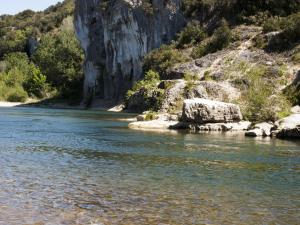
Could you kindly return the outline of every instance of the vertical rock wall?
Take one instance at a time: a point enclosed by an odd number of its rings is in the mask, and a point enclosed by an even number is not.
[[[76,0],[75,18],[75,26],[77,35],[85,52],[86,59],[84,66],[85,79],[84,90],[84,98],[85,104],[89,104],[94,99],[107,99],[115,101],[120,101],[128,89],[132,86],[135,81],[142,79],[143,75],[142,70],[142,64],[143,56],[151,50],[171,41],[182,28],[185,24],[185,20],[180,11],[181,0],[94,0]]]

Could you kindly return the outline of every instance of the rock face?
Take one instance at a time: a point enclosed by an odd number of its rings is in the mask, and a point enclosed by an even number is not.
[[[76,0],[75,19],[75,27],[77,35],[85,52],[86,59],[84,66],[85,79],[84,90],[84,99],[86,103],[96,98],[110,99],[118,101],[122,98],[127,90],[132,86],[134,82],[142,78],[142,60],[144,55],[153,49],[159,47],[164,43],[169,43],[185,24],[185,20],[180,11],[181,0],[152,0],[146,7],[142,0],[114,0],[110,1],[104,0]]]
[[[294,114],[277,122],[278,129],[277,134],[276,136],[279,138],[295,138],[299,139],[300,137],[300,114]]]
[[[237,105],[221,102],[208,100],[206,99],[195,98],[195,99],[184,100],[182,119],[181,117],[181,122],[189,122],[201,124],[210,123],[221,123],[238,122],[242,120],[242,115],[240,109]]]

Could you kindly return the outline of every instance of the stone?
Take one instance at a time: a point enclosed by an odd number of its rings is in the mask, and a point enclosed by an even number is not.
[[[271,136],[272,132],[273,127],[274,129],[274,124],[263,122],[265,123],[261,123],[257,124],[250,130],[245,133],[246,136],[257,137],[264,137]]]
[[[298,105],[293,107],[292,106],[291,112],[294,114],[300,114],[300,106]]]
[[[170,127],[172,129],[180,130],[181,129],[187,129],[197,131],[221,131],[223,132],[234,131],[238,132],[245,131],[250,127],[251,123],[252,122],[246,121],[240,121],[242,122],[232,123],[216,123],[198,124],[194,123],[180,122]]]
[[[292,114],[292,115],[281,120],[277,121],[277,127],[278,125],[276,137],[278,138],[287,139],[300,139],[300,114]]]
[[[142,121],[130,123],[128,126],[131,129],[148,130],[166,130],[170,129],[170,127],[178,123],[177,121],[171,121],[157,120],[153,120],[151,121]]]
[[[125,109],[125,105],[124,104],[121,104],[117,105],[107,110],[110,112],[121,112]]]
[[[189,99],[184,101],[183,110],[181,120],[183,122],[189,122],[201,124],[212,123],[219,123],[240,122],[242,119],[242,115],[239,106],[229,103],[215,101],[204,99],[198,98],[193,99]]]

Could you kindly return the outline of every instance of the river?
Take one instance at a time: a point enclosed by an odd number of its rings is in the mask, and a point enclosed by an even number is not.
[[[235,134],[196,134],[185,132],[148,132],[129,130],[122,120],[133,115],[91,111],[26,108],[0,108],[0,224],[7,225],[33,224],[37,225],[76,224],[135,224],[139,225],[158,224],[164,225],[189,224],[300,224],[300,142],[265,139],[254,139]]]

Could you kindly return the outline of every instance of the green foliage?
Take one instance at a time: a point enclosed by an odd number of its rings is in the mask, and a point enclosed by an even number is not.
[[[277,93],[276,87],[262,77],[268,77],[266,67],[258,66],[253,68],[247,72],[248,85],[243,92],[241,97],[239,101],[243,115],[245,119],[253,122],[272,121],[274,122],[284,116],[288,115],[290,112],[291,105],[287,98],[283,95],[281,93]]]
[[[281,24],[282,32],[275,36],[271,39],[268,45],[268,49],[270,50],[281,51],[294,46],[295,44],[299,43],[300,39],[300,12],[295,14],[294,14],[284,19]]]
[[[231,20],[235,20],[251,22],[255,22],[251,17],[266,17],[260,15],[275,16],[287,16],[293,13],[300,11],[300,1],[298,0],[257,0],[183,0],[183,11],[187,17],[200,20],[201,22],[205,22],[217,18],[221,18],[223,17]],[[263,22],[265,20],[260,20]]]
[[[207,35],[203,29],[199,24],[194,22],[189,24],[178,34],[177,43],[177,47],[180,48],[186,47],[197,44],[204,40],[205,39]]]
[[[37,98],[42,98],[46,96],[49,89],[49,87],[47,83],[47,79],[46,76],[41,73],[40,69],[35,66],[31,62],[30,66],[31,68],[29,77],[28,77],[23,86],[27,92],[28,93],[32,96],[39,97]]]
[[[232,37],[232,33],[226,20],[222,20],[221,23],[220,27],[215,31],[213,35],[207,42],[203,42],[195,48],[194,49],[192,53],[192,57],[195,58],[199,58],[204,56],[210,53],[212,53],[216,52],[225,48],[230,44]]]
[[[157,88],[157,84],[159,83],[160,79],[160,77],[158,73],[152,70],[150,70],[145,74],[145,78],[142,80],[135,83],[132,89],[127,92],[127,99],[129,99],[133,94],[141,89],[153,89]]]
[[[157,119],[158,115],[156,112],[151,111],[147,113],[145,119],[147,121],[149,121]]]
[[[280,30],[282,26],[281,25],[281,18],[277,16],[275,17],[271,17],[266,20],[263,25],[263,32],[266,33],[274,31],[278,31]]]
[[[40,12],[34,12],[30,10],[26,10],[16,15],[12,16],[8,15],[4,15],[0,16],[0,36],[1,40],[0,45],[0,60],[6,54],[13,52],[22,51],[26,51],[26,44],[27,40],[31,37],[38,38],[44,33],[52,31],[60,26],[63,20],[67,17],[73,14],[74,8],[74,0],[66,0],[62,2],[64,3],[59,3],[51,7],[44,11]]]
[[[268,43],[268,42],[267,38],[263,35],[256,35],[258,36],[254,37],[253,41],[254,45],[254,47],[261,49],[265,49],[267,47]]]
[[[57,88],[60,93],[61,97],[66,98],[78,98],[80,97],[83,75],[81,66],[83,62],[83,53],[81,49],[73,31],[62,31],[57,34],[47,34],[42,37],[40,44],[38,48],[33,57],[33,61],[38,65],[42,72],[47,77],[47,81],[53,86]]]
[[[0,74],[0,78],[1,90],[0,95],[2,100],[13,101],[25,101],[28,97],[28,96],[41,98],[45,96],[48,88],[45,77],[35,65],[31,62],[29,60],[26,54],[18,52],[6,55],[2,63],[6,65],[4,70]]]
[[[188,91],[192,90],[192,87],[193,89],[196,85],[197,80],[197,76],[194,74],[190,73],[186,73],[184,76],[184,79],[186,82],[185,90]]]
[[[293,62],[298,63],[300,63],[300,51],[296,52],[295,52],[292,57]]]
[[[4,99],[10,102],[25,102],[27,100],[28,96],[27,92],[22,88],[23,87],[18,86],[17,87],[9,89],[8,88],[8,92],[6,94],[7,97]]]
[[[144,108],[147,110],[157,111],[159,108],[161,104],[164,94],[164,89],[159,88],[158,85],[160,81],[159,77],[160,77],[158,73],[154,71],[150,70],[146,74],[144,79],[140,81],[136,82],[132,89],[128,91],[126,97],[126,101],[127,103],[137,96],[142,96],[143,100]]]
[[[180,63],[187,61],[187,57],[186,57],[178,50],[172,45],[163,45],[158,49],[154,50],[147,55],[145,56],[144,61],[143,67],[144,71],[147,71],[152,70],[160,74],[161,78],[163,79],[166,75],[168,69],[172,68],[175,64]]]
[[[293,105],[300,105],[300,84],[296,85],[297,84],[293,84],[289,86],[284,90],[284,94],[289,100]]]

